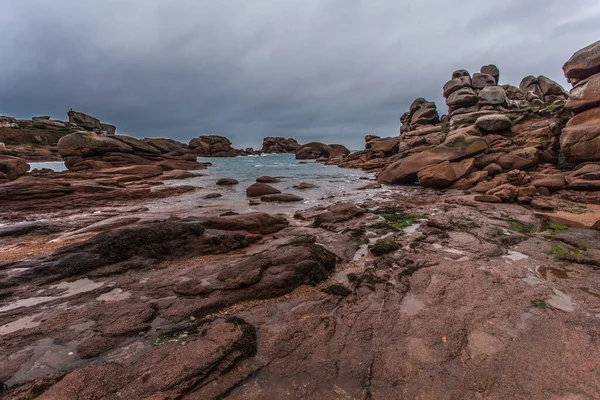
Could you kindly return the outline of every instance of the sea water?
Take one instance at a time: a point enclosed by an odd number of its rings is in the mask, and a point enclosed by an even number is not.
[[[269,154],[258,156],[245,156],[230,158],[197,158],[201,162],[211,162],[213,166],[198,172],[206,175],[181,183],[188,184],[194,180],[200,185],[231,198],[238,197],[245,197],[245,188],[256,182],[257,177],[268,176],[280,179],[280,182],[268,184],[285,193],[293,193],[305,198],[308,202],[313,203],[328,197],[344,197],[351,194],[357,195],[356,189],[367,184],[369,179],[374,179],[374,174],[368,173],[358,169],[347,169],[336,166],[330,166],[310,160],[302,161],[296,160],[294,154]],[[239,181],[239,184],[232,187],[220,187],[216,185],[216,181],[221,178],[233,178]],[[299,190],[292,187],[303,182],[314,184],[315,188]]]
[[[29,162],[30,168],[30,170],[39,169],[43,169],[43,168],[52,170],[57,172],[64,171],[67,169],[63,161],[57,161],[55,162]]]
[[[266,154],[258,156],[242,156],[227,158],[209,158],[199,157],[198,162],[209,162],[213,165],[205,169],[192,171],[196,176],[187,179],[166,181],[163,183],[169,186],[190,185],[199,188],[192,194],[184,195],[180,200],[186,203],[190,201],[198,201],[205,195],[211,193],[218,193],[222,195],[220,198],[200,201],[204,203],[216,204],[231,201],[242,201],[246,204],[246,188],[256,182],[256,178],[263,176],[269,176],[279,178],[280,182],[268,183],[284,193],[293,193],[304,198],[303,204],[307,206],[342,200],[351,197],[355,199],[359,197],[367,199],[379,190],[357,191],[356,189],[367,184],[374,178],[374,174],[357,169],[349,169],[326,165],[310,160],[302,161],[296,160],[294,154]],[[34,168],[48,168],[57,171],[61,171],[65,169],[63,162],[29,163]],[[221,178],[232,178],[239,181],[239,185],[229,186],[217,186],[216,181]],[[303,182],[314,184],[315,188],[300,190],[292,187]],[[293,203],[296,207],[301,204]]]

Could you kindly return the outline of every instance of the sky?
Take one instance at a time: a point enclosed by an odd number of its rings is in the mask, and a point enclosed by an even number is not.
[[[447,111],[441,89],[454,70],[465,69],[474,74],[483,65],[494,63],[501,69],[500,82],[516,85],[527,75],[545,75],[569,88],[560,68],[575,51],[600,39],[600,1],[579,0],[303,0],[0,0],[0,114],[23,118],[41,114],[65,121],[69,108],[85,112],[117,126],[117,133],[141,137],[171,137],[185,142],[202,134],[220,134],[229,137],[236,148],[260,147],[263,136],[295,137],[300,142],[318,141],[344,144],[352,149],[364,148],[364,135],[398,136],[399,117],[416,97],[436,102],[441,115]]]

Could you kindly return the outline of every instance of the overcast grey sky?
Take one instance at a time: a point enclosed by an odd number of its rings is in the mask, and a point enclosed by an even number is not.
[[[140,137],[165,136],[185,141],[201,134],[210,133],[228,135],[236,147],[259,146],[263,136],[273,135],[292,136],[303,142],[315,140],[342,143],[352,148],[362,148],[364,134],[398,135],[398,119],[416,96],[432,100],[445,112],[441,89],[454,70],[462,68],[477,73],[481,65],[495,63],[501,70],[501,83],[518,84],[525,75],[545,75],[568,87],[560,69],[572,53],[600,38],[600,2],[584,0],[259,0],[1,0],[0,17],[0,113],[23,118],[44,114],[63,120],[69,108],[85,111],[117,126],[119,133]]]

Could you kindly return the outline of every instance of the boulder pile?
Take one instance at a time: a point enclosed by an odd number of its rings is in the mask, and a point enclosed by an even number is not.
[[[205,135],[192,139],[189,143],[189,147],[197,156],[204,157],[234,157],[246,152],[234,149],[231,142],[227,137],[218,135]]]
[[[371,135],[365,136],[365,150],[353,153],[337,163],[341,166],[378,171],[377,182],[384,184],[398,184],[417,183],[426,187],[459,189],[476,194],[476,200],[488,202],[517,202],[545,210],[553,208],[552,203],[543,199],[546,195],[559,191],[600,191],[600,41],[574,54],[563,68],[567,78],[574,86],[568,95],[559,84],[544,76],[527,76],[518,87],[498,84],[501,71],[494,65],[483,66],[479,73],[471,75],[465,70],[455,71],[442,89],[449,110],[448,115],[439,117],[434,103],[421,98],[415,100],[401,118],[400,136],[387,138]]]
[[[473,122],[479,116],[517,109],[525,109],[531,107],[539,107],[558,100],[566,100],[567,95],[563,88],[555,82],[544,76],[537,77],[529,76],[523,79],[518,88],[510,85],[499,85],[500,70],[494,65],[488,65],[481,68],[479,73],[471,75],[465,69],[453,72],[451,80],[444,85],[443,92],[449,110],[447,120],[454,125],[468,124]]]
[[[171,170],[175,169],[190,170],[203,168],[203,165],[196,161],[196,155],[183,144],[172,139],[155,138],[151,139],[139,139],[128,136],[79,131],[62,137],[58,142],[58,151],[69,170],[76,171],[91,169],[100,169],[133,165],[156,164],[164,170]]]
[[[263,140],[261,152],[266,154],[277,153],[295,153],[300,146],[300,145],[296,140],[292,138],[276,137],[265,137]]]
[[[64,136],[79,131],[92,131],[98,133],[114,135],[117,129],[112,125],[102,123],[96,118],[83,113],[71,110],[68,114],[69,121],[52,120],[49,116],[35,116],[30,119],[18,119],[0,115],[0,133],[1,153],[18,157],[31,161],[61,161],[57,148],[58,140]]]
[[[350,152],[346,147],[340,144],[326,144],[318,142],[311,142],[301,146],[296,150],[295,155],[296,159],[301,160],[320,160],[324,161],[345,158]]]
[[[434,102],[429,102],[423,98],[417,98],[411,105],[408,111],[401,116],[400,119],[401,124],[400,133],[411,131],[421,127],[434,125],[440,122],[440,118],[436,106]]]
[[[573,86],[570,92],[566,108],[576,114],[567,124],[561,135],[560,143],[562,151],[567,160],[572,163],[591,162],[600,162],[600,40],[576,52],[563,67],[566,78]]]

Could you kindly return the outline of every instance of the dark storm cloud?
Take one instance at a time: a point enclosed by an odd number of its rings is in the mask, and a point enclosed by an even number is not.
[[[441,110],[445,109],[440,89],[455,69],[464,68],[475,73],[482,64],[495,63],[501,68],[501,83],[518,84],[523,76],[544,74],[566,86],[560,67],[574,51],[600,38],[600,6],[586,0],[546,0],[466,1],[330,0],[281,1],[91,0],[81,1],[53,0],[4,0],[0,16],[0,113],[21,117],[45,113],[62,120],[69,108],[86,111],[118,126],[119,132],[140,136],[170,136],[184,141],[203,133],[227,134],[237,147],[258,146],[263,135],[295,136],[302,142],[314,140],[343,143],[360,149],[364,134],[397,135],[399,116],[417,96],[435,100]]]

